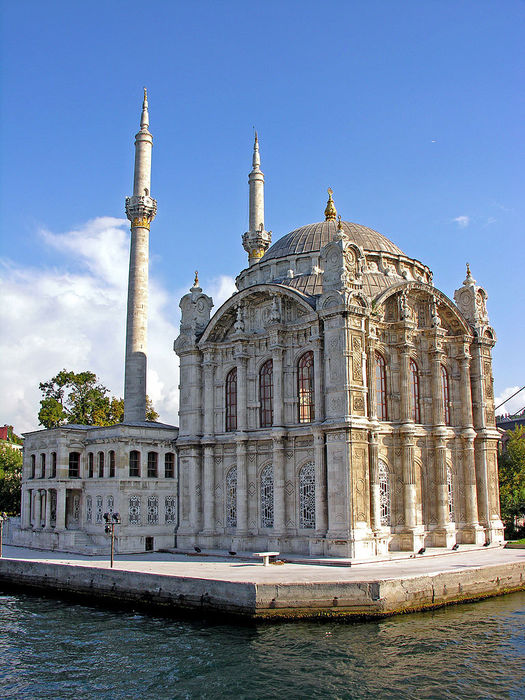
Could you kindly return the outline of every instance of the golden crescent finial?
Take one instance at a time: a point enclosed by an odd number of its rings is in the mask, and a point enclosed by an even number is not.
[[[198,270],[195,270],[194,287],[198,287],[199,285],[198,274]]]
[[[333,192],[332,188],[330,186],[327,191],[329,196],[328,200],[327,205],[324,212],[325,216],[325,221],[336,221],[337,217],[337,212],[332,198]]]

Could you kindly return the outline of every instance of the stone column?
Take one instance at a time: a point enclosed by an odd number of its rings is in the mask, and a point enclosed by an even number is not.
[[[203,423],[204,433],[205,436],[210,436],[214,434],[214,411],[215,369],[216,365],[212,358],[212,355],[208,352],[206,352],[203,366],[204,370],[204,419]]]
[[[283,422],[283,348],[279,347],[274,347],[273,350],[273,426],[281,426]]]
[[[378,456],[378,433],[372,429],[369,433],[369,451],[370,489],[371,511],[371,526],[374,532],[379,531],[381,527],[380,492]]]
[[[284,468],[285,452],[284,435],[280,434],[272,436],[273,442],[273,467],[274,489],[274,531],[276,535],[282,534],[285,526],[285,502],[284,479]]]
[[[316,533],[320,536],[325,535],[328,527],[327,514],[327,491],[326,484],[327,484],[325,452],[325,437],[323,431],[314,431],[314,449],[316,482],[315,498],[316,520]]]
[[[488,491],[488,469],[486,449],[486,428],[483,365],[483,361],[480,342],[476,338],[471,345],[473,369],[471,379],[472,385],[474,426],[477,432],[475,457],[478,491],[477,495],[478,501],[478,515],[487,528],[487,539],[490,539],[490,503]]]
[[[189,477],[190,525],[191,532],[196,533],[201,530],[200,517],[200,504],[202,491],[201,482],[201,466],[202,454],[200,449],[196,448],[193,452],[189,465]]]
[[[443,396],[441,374],[441,353],[435,346],[431,354],[432,358],[432,407],[433,425],[444,425],[444,413]]]
[[[244,354],[239,354],[244,351],[241,348],[240,353],[236,355],[237,379],[237,428],[239,431],[243,431],[247,429],[247,364],[248,357]]]
[[[203,493],[204,515],[204,534],[211,534],[214,530],[214,508],[215,486],[214,461],[214,448],[213,444],[204,444]]]
[[[314,348],[314,388],[315,410],[315,419],[318,423],[323,420],[325,415],[324,408],[324,390],[323,379],[324,375],[323,360],[323,354],[320,345],[320,341],[316,341]]]
[[[247,484],[247,467],[246,440],[238,438],[236,448],[237,470],[237,535],[245,535],[248,529],[247,508],[248,491]]]
[[[377,415],[376,383],[375,345],[375,336],[370,336],[368,341],[367,368],[368,398],[368,416],[370,420],[377,420]]]
[[[31,527],[31,517],[32,495],[32,490],[28,489],[23,489],[22,494],[21,522],[21,528],[26,529]]]
[[[57,485],[57,502],[56,525],[56,531],[60,531],[65,530],[66,524],[66,487],[61,485]]]
[[[405,344],[400,347],[400,422],[405,423],[412,422],[411,390],[410,381],[410,344]]]
[[[444,434],[434,435],[434,448],[435,470],[436,489],[437,501],[437,511],[438,529],[448,528],[450,524],[448,498],[447,470],[446,457],[446,444]],[[444,544],[435,542],[437,546],[447,546]]]

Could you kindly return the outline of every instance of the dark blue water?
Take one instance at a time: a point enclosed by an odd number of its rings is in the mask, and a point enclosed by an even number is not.
[[[374,622],[354,623],[303,623],[264,625],[255,627],[174,620],[129,612],[118,612],[22,594],[0,596],[0,697],[24,700],[67,699],[264,698],[418,698],[495,698],[525,699],[525,592],[495,599]]]

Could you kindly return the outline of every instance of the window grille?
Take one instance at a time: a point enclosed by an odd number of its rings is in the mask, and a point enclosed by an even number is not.
[[[129,477],[140,477],[140,454],[137,450],[130,451],[129,460]]]
[[[447,464],[447,486],[448,500],[448,504],[449,522],[455,522],[455,516],[453,478],[452,472],[449,466]]]
[[[99,496],[96,497],[96,523],[102,523],[103,521],[103,497],[99,495]]]
[[[299,485],[300,527],[307,529],[315,529],[315,466],[314,462],[309,462],[301,468],[299,475]]]
[[[92,498],[91,496],[87,496],[86,499],[86,521],[89,523],[93,522],[92,521],[93,509]]]
[[[57,499],[57,491],[53,489],[53,490],[50,491],[51,496],[50,515],[51,524],[57,525],[56,524]]]
[[[147,472],[148,478],[158,478],[158,452],[149,452],[148,455]]]
[[[264,363],[260,370],[259,377],[260,411],[260,423],[261,427],[268,427],[273,425],[273,361],[270,359]]]
[[[226,392],[225,396],[226,404],[226,431],[233,431],[237,430],[237,368],[233,368],[228,374],[226,378]]]
[[[114,509],[114,498],[112,495],[108,495],[106,500],[107,508],[107,513],[108,511],[111,515],[112,514]]]
[[[147,521],[149,525],[157,525],[159,520],[158,505],[158,496],[149,496],[147,503]]]
[[[443,409],[444,421],[446,425],[451,425],[450,416],[450,405],[449,386],[449,382],[448,373],[445,367],[441,365],[442,394],[443,402]]]
[[[136,496],[131,496],[129,500],[129,525],[141,525],[141,504],[140,497]]]
[[[378,464],[379,484],[380,516],[380,524],[383,526],[388,526],[391,522],[391,512],[390,487],[388,471],[386,463],[380,459]]]
[[[376,383],[375,390],[376,388],[376,410],[378,419],[384,421],[388,420],[386,388],[386,366],[384,357],[380,353],[376,352],[375,357]]]
[[[298,365],[298,407],[299,413],[298,417],[300,423],[305,423],[312,422],[314,418],[315,405],[314,398],[314,356],[312,350],[301,356]]]
[[[412,420],[413,419],[415,423],[421,423],[420,400],[420,388],[418,367],[413,359],[410,359],[411,387]]]
[[[176,496],[165,496],[165,524],[172,524],[176,523]]]
[[[237,527],[237,467],[232,467],[229,471],[226,478],[226,516],[227,526],[232,528]]]
[[[268,465],[262,470],[260,480],[260,492],[261,514],[261,526],[267,528],[273,527],[274,523],[274,490],[273,469],[273,465]]]
[[[174,478],[174,463],[175,465],[174,453],[166,453],[165,458],[165,478]]]

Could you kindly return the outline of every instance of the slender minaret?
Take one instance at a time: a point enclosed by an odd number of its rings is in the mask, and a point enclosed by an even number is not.
[[[260,161],[259,146],[257,132],[255,132],[255,138],[253,151],[252,170],[249,175],[249,231],[244,234],[242,240],[244,249],[248,252],[249,260],[250,266],[261,259],[271,243],[271,232],[264,230],[264,175],[260,169]]]
[[[124,423],[143,422],[146,416],[147,330],[148,294],[149,228],[157,209],[157,203],[150,195],[152,136],[148,129],[149,123],[147,93],[145,87],[140,128],[135,138],[135,160],[133,197],[126,197],[126,214],[131,223],[131,238],[128,293],[126,337],[125,380],[124,399]]]

